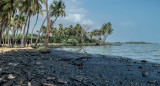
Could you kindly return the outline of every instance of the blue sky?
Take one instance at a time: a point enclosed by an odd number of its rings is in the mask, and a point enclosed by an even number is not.
[[[111,22],[114,30],[114,33],[107,38],[107,41],[114,42],[121,41],[119,42],[134,41],[141,41],[152,42],[156,42],[160,43],[160,0],[63,0],[66,4],[66,10],[67,16],[64,18],[59,18],[56,24],[57,26],[60,22],[66,26],[70,25],[70,24],[74,25],[77,23],[91,25],[93,30],[101,27],[103,23]],[[40,17],[39,23],[37,26],[38,29],[45,15],[42,17]],[[49,0],[49,4],[50,3],[54,0]],[[34,22],[35,18],[32,18],[33,22]]]

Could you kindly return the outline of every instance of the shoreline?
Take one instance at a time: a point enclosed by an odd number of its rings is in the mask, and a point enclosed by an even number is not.
[[[151,63],[144,60],[140,61],[112,56],[101,55],[95,54],[89,54],[75,53],[59,50],[54,50],[53,48],[51,53],[41,53],[32,49],[30,50],[13,50],[6,53],[0,54],[0,76],[1,74],[0,81],[0,85],[4,86],[5,85],[26,85],[30,84],[33,86],[41,86],[39,85],[46,86],[76,86],[82,86],[86,85],[93,86],[116,86],[114,85],[123,86],[156,86],[160,85],[160,64]]]

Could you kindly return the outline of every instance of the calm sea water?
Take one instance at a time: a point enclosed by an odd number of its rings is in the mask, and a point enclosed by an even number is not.
[[[160,63],[160,44],[123,44],[119,46],[110,45],[100,46],[85,46],[84,48],[87,53],[94,54],[110,55],[119,56],[126,57],[139,60],[146,60],[152,62]],[[79,51],[77,50],[80,50],[80,47],[74,46],[69,46],[71,47],[67,47],[59,48],[59,50],[64,50],[73,52],[77,52],[77,51],[81,53],[83,53],[84,50]]]

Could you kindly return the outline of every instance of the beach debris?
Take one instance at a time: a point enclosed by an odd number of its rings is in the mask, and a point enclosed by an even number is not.
[[[19,64],[17,63],[8,63],[9,66],[17,66]]]
[[[9,74],[8,77],[8,79],[14,79],[15,77],[11,74]]]
[[[152,81],[148,81],[147,83],[152,84],[158,84],[158,81],[156,80]]]
[[[72,60],[77,60],[88,59],[87,56],[80,56],[82,57],[78,57]]]
[[[31,86],[31,82],[28,82],[28,86]]]
[[[53,77],[47,77],[47,80],[55,80],[57,78]]]
[[[60,84],[67,84],[67,82],[60,79],[59,78],[57,82]]]
[[[143,73],[142,71],[142,76],[145,77],[149,75],[149,73],[145,71]]]
[[[56,85],[46,83],[42,83],[42,86],[58,86]]]

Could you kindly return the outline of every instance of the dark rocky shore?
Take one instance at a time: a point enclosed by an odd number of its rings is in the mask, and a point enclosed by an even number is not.
[[[72,53],[64,51],[52,50],[52,52],[50,53],[42,53],[32,50],[23,50],[19,51],[12,51],[2,54],[0,54],[0,86],[160,86],[160,64],[151,63],[144,60],[143,61],[139,61],[133,60],[126,58],[112,56],[96,55],[73,53]]]

